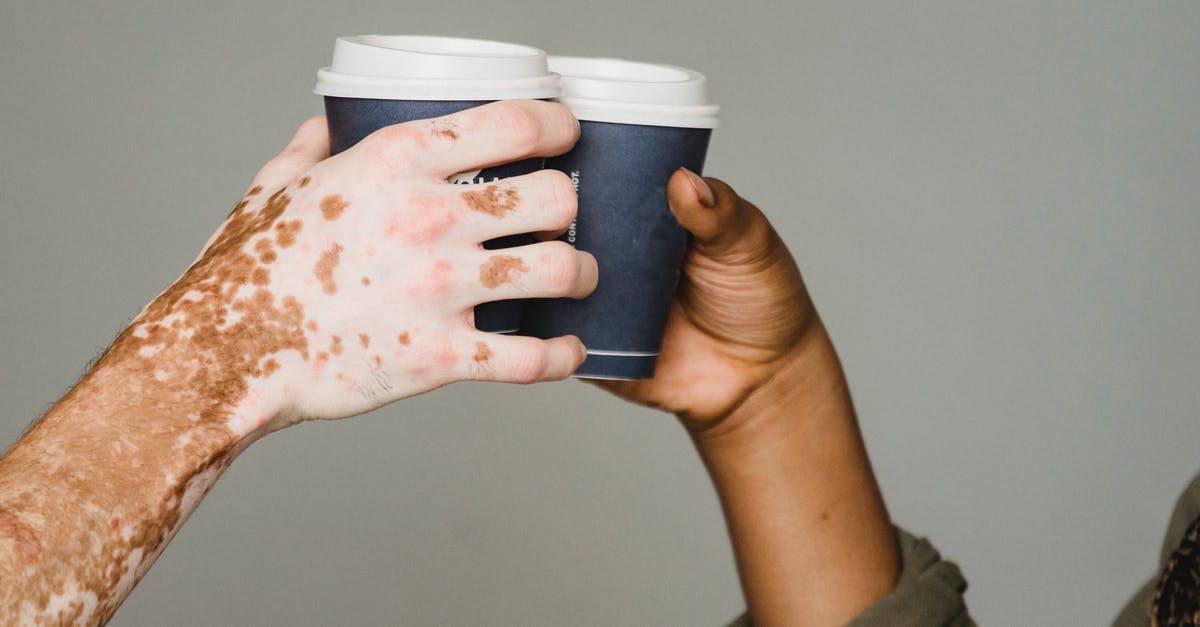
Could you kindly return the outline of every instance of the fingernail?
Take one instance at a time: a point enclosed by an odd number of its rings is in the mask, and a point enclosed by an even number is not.
[[[716,201],[715,194],[709,185],[697,174],[686,168],[680,168],[686,175],[689,181],[695,190],[702,205],[709,208],[715,207]]]

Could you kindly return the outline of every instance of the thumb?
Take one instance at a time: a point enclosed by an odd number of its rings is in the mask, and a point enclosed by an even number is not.
[[[670,178],[667,185],[667,195],[669,208],[681,226],[693,235],[695,249],[711,258],[722,258],[760,252],[770,243],[772,230],[764,215],[752,204],[739,197],[729,185],[718,179],[701,177],[685,168],[680,168]]]
[[[282,151],[263,166],[253,180],[252,187],[259,187],[269,193],[273,192],[287,185],[324,159],[330,156],[329,134],[325,116],[314,116],[301,124],[288,144]]]

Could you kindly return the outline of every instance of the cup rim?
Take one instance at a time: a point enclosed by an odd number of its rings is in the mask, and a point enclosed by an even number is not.
[[[561,86],[563,93],[559,100],[570,108],[580,120],[615,123],[692,128],[716,128],[718,124],[719,106],[708,101],[707,80],[700,72],[679,66],[605,57],[578,57],[553,55],[548,58],[549,69],[562,75]]]
[[[323,96],[404,100],[490,100],[516,98],[544,99],[559,96],[558,77],[548,69],[546,52],[525,44],[480,39],[423,35],[357,35],[336,38],[331,64],[319,70],[314,92]]]

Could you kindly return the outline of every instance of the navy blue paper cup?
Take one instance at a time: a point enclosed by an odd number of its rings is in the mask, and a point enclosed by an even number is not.
[[[701,173],[718,108],[707,103],[703,76],[687,69],[605,59],[550,58],[551,69],[562,73],[563,99],[580,120],[581,138],[572,151],[545,164],[570,176],[577,190],[579,211],[575,222],[561,239],[595,256],[600,273],[596,290],[585,299],[532,299],[526,302],[521,333],[544,339],[569,334],[580,337],[589,354],[574,376],[604,379],[639,379],[653,376],[689,235],[670,214],[665,191],[668,179],[680,166]]]
[[[363,36],[338,38],[332,65],[319,71],[316,93],[323,95],[333,155],[346,150],[380,128],[401,123],[444,116],[498,100],[518,98],[549,99],[559,95],[558,77],[548,71],[545,53],[537,48],[500,42],[457,38],[414,36]],[[523,304],[519,299],[482,303],[475,308],[475,326],[482,331],[509,333],[519,330]],[[545,159],[533,158],[451,177],[452,183],[485,183],[542,170]],[[529,235],[514,235],[484,242],[485,249],[502,249],[532,243]]]

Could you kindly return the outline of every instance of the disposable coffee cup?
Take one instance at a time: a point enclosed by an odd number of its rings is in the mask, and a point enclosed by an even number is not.
[[[602,58],[550,57],[549,68],[562,76],[563,101],[580,121],[582,137],[570,153],[548,160],[546,166],[570,175],[578,194],[578,219],[561,239],[594,255],[600,269],[597,289],[585,299],[530,299],[526,304],[521,333],[543,338],[574,334],[584,342],[589,354],[574,376],[601,379],[639,379],[653,376],[688,237],[667,208],[666,181],[680,166],[701,173],[711,133],[718,120],[718,106],[709,103],[704,75],[686,68]]]
[[[324,97],[333,155],[343,151],[380,128],[399,123],[442,116],[498,100],[513,99],[553,99],[560,95],[558,76],[548,70],[546,53],[536,48],[512,43],[450,37],[365,35],[336,39],[331,66],[320,69],[314,92]],[[519,329],[522,301],[509,300],[484,303],[475,308],[475,324],[480,330],[507,333]],[[543,169],[545,159],[535,158],[461,174],[451,178],[454,183],[486,183]],[[524,235],[486,241],[485,249],[505,248],[530,242]]]

